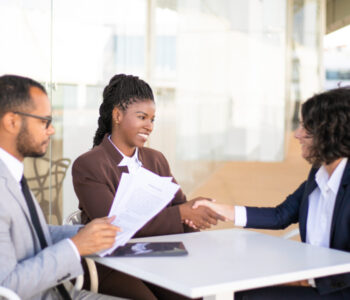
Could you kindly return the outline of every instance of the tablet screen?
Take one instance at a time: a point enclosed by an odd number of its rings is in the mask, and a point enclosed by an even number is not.
[[[119,247],[112,253],[107,256],[114,256],[112,257],[119,256],[137,257],[154,256],[178,256],[187,255],[188,253],[184,246],[182,242],[140,242],[136,243],[127,243],[126,245]]]

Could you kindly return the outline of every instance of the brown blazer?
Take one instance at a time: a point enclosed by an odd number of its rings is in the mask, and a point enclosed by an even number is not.
[[[122,156],[109,141],[106,134],[101,144],[77,158],[74,163],[72,169],[73,182],[75,191],[79,201],[79,207],[82,211],[82,222],[86,223],[95,218],[107,216],[113,201],[122,173],[128,171],[127,166],[119,167],[118,164],[122,161]],[[179,210],[178,205],[186,202],[186,197],[180,189],[176,194],[172,201],[159,213],[134,235],[137,237],[141,237],[189,232],[194,230],[182,223]],[[161,176],[172,176],[168,163],[163,154],[155,150],[144,147],[139,149],[138,155],[143,167]]]

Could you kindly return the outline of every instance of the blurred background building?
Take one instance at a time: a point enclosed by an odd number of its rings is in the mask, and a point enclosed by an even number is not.
[[[55,132],[46,160],[25,159],[27,177],[32,177],[31,186],[35,191],[50,223],[61,223],[62,219],[77,208],[77,200],[72,186],[71,163],[81,154],[90,149],[97,125],[98,109],[102,99],[102,90],[115,73],[135,74],[150,83],[155,93],[157,109],[156,126],[148,145],[163,152],[169,161],[174,175],[186,192],[192,194],[207,189],[216,181],[223,182],[224,178],[212,176],[219,170],[226,170],[225,180],[231,180],[230,171],[236,168],[232,161],[256,162],[268,168],[286,160],[289,147],[290,133],[297,120],[300,103],[315,93],[350,80],[349,39],[337,31],[350,23],[350,1],[343,0],[114,0],[0,0],[0,74],[17,74],[32,77],[45,85],[52,100]],[[224,192],[216,187],[211,189],[214,195]]]

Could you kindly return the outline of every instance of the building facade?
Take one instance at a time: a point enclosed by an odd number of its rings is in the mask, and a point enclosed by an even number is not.
[[[26,175],[32,178],[31,187],[35,190],[50,223],[60,223],[65,216],[77,209],[77,201],[73,190],[70,167],[75,158],[90,149],[97,125],[98,109],[102,99],[102,89],[115,73],[133,74],[145,79],[152,86],[156,99],[156,124],[148,145],[163,152],[168,159],[174,175],[187,193],[227,160],[283,161],[286,146],[287,136],[297,115],[299,104],[312,94],[321,90],[323,85],[322,41],[325,30],[325,0],[76,0],[37,0],[15,1],[0,0],[0,73],[29,76],[45,84],[52,101],[55,133],[46,160],[26,160]]]

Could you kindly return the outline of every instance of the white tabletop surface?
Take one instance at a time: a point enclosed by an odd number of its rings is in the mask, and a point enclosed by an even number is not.
[[[189,253],[186,257],[143,257],[93,258],[98,262],[110,267],[192,298],[215,295],[229,295],[233,291],[237,291],[310,278],[320,277],[336,273],[350,272],[350,253],[325,248],[317,247],[294,241],[246,230],[236,229],[209,231],[135,239],[131,241],[182,241]]]

